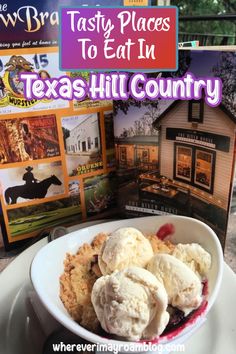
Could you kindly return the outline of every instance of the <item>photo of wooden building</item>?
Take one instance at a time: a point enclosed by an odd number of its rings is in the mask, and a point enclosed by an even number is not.
[[[135,136],[123,138],[119,138],[115,140],[116,146],[115,144],[116,150],[116,159],[118,162],[118,167],[128,169],[137,167],[141,169],[150,170],[154,170],[157,168],[158,150],[158,135],[152,136]]]
[[[140,173],[147,171],[156,170],[158,165],[158,131],[153,127],[153,123],[158,116],[158,111],[157,107],[158,103],[144,102],[138,104],[135,101],[129,100],[127,101],[118,103],[114,102],[114,109],[116,113],[114,119],[114,124],[115,146],[117,166],[119,175],[125,175],[129,174],[131,177],[131,171],[134,171],[134,176]]]
[[[235,139],[236,117],[222,105],[215,108],[210,107],[201,100],[199,101],[175,101],[157,120],[154,125],[159,129],[160,169],[160,174],[165,176],[174,181],[176,185],[187,185],[193,195],[195,195],[205,200],[209,200],[213,203],[227,210],[233,167]],[[194,111],[191,109],[194,105]]]
[[[114,102],[114,109],[115,113],[114,122],[115,148],[117,168],[116,172],[118,185],[118,190],[117,194],[119,207],[126,217],[127,213],[126,206],[131,203],[137,205],[140,199],[140,187],[139,180],[141,175],[148,173],[153,173],[157,172],[158,166],[158,131],[153,127],[153,123],[158,116],[158,102],[153,103],[149,101],[139,103],[131,100],[126,101]],[[134,216],[129,214],[128,216]]]
[[[159,172],[152,175],[144,173],[141,177],[140,188],[141,202],[153,201],[159,208],[160,204],[175,210],[175,214],[183,214],[195,217],[208,223],[217,233],[224,245],[224,231],[227,225],[228,213],[234,169],[236,116],[222,104],[213,108],[205,104],[204,99],[197,101],[175,101],[159,116],[154,125],[159,130]]]

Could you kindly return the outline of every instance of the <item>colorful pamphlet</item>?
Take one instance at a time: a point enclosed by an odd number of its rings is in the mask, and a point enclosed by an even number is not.
[[[235,97],[235,76],[231,75],[236,69],[236,53],[219,51],[196,51],[192,50],[180,52],[179,59],[179,73],[181,77],[187,72],[191,72],[197,77],[218,77],[222,79],[223,98],[222,103],[216,107],[212,107],[205,103],[204,97],[199,100],[151,101],[145,100],[141,102],[131,100],[127,102],[122,101],[114,102],[114,109],[116,114],[114,120],[114,130],[118,168],[117,172],[119,181],[118,198],[124,216],[129,217],[148,215],[170,214],[191,216],[205,222],[215,230],[223,246],[225,241],[234,174],[235,154],[235,127],[236,122]],[[163,73],[165,77],[176,77],[176,73]]]

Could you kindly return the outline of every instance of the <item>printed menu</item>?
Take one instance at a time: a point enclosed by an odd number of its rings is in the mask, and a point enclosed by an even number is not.
[[[57,43],[59,15],[58,17],[59,5],[67,5],[60,0],[54,2],[33,0],[28,4],[21,0],[12,2],[8,1],[1,8],[0,21],[0,175],[1,209],[0,221],[6,249],[20,245],[28,239],[36,236],[44,230],[48,230],[56,226],[76,224],[89,218],[106,217],[111,216],[115,205],[115,155],[113,133],[113,112],[112,101],[92,101],[87,97],[81,101],[25,99],[23,85],[19,78],[20,72],[35,72],[43,79],[65,75],[82,76],[89,81],[89,72],[66,73],[59,70],[59,56]],[[110,1],[87,1],[71,1],[70,6],[89,6],[110,5]],[[112,6],[122,6],[124,1],[113,1]],[[149,5],[146,0],[144,5]]]
[[[205,97],[199,100],[145,100],[141,102],[131,99],[127,101],[114,101],[114,127],[117,167],[118,189],[117,193],[119,206],[123,217],[135,217],[139,216],[171,214],[188,216],[196,218],[208,224],[217,234],[224,248],[232,191],[234,173],[236,144],[235,133],[236,128],[235,91],[235,75],[231,75],[236,71],[236,55],[235,51],[184,50],[179,52],[179,71],[172,73],[158,73],[159,77],[181,77],[190,72],[197,77],[219,77],[222,81],[222,102],[215,108],[206,103]],[[154,73],[150,74],[155,77]]]

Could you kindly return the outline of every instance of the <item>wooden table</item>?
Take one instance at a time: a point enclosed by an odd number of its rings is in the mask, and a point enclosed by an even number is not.
[[[158,184],[154,184],[149,186],[148,186],[141,189],[141,191],[150,193],[163,197],[172,198],[176,196],[179,192],[175,189],[171,188],[168,188],[168,191],[163,190]]]

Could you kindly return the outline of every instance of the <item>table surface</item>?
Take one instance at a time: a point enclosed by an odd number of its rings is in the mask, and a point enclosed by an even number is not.
[[[42,354],[40,347],[48,335],[47,331],[55,330],[55,319],[53,324],[51,319],[45,312],[41,304],[41,309],[38,313],[43,321],[44,336],[39,333],[41,328],[32,313],[32,306],[28,307],[29,304],[27,300],[35,300],[29,278],[29,268],[34,255],[46,242],[46,238],[42,240],[30,247],[11,264],[0,274],[2,289],[0,293],[0,302],[5,305],[0,307],[0,352],[7,354],[15,354],[17,349],[17,354],[32,354],[32,348],[34,348],[34,354]],[[206,320],[201,327],[192,336],[185,340],[185,354],[197,354],[201,353],[218,354],[226,353],[229,354],[234,354],[236,346],[236,339],[235,335],[236,331],[236,308],[234,305],[236,294],[236,276],[229,267],[225,264],[224,269],[223,280],[218,297]],[[9,279],[14,280],[9,283]],[[225,313],[230,314],[225,317]],[[44,315],[46,315],[46,322]]]

